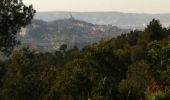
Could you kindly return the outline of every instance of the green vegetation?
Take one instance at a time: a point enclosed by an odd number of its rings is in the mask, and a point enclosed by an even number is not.
[[[9,55],[14,48],[15,46],[19,44],[19,41],[16,40],[16,33],[22,28],[20,27],[24,27],[30,23],[32,18],[33,18],[35,11],[31,4],[28,8],[27,6],[23,4],[22,0],[1,0],[0,3],[0,42],[0,50],[8,55]]]
[[[0,100],[169,100],[170,98],[170,32],[170,28],[163,28],[158,20],[153,19],[144,31],[133,31],[108,40],[102,40],[98,43],[92,44],[87,46],[80,50],[76,47],[72,48],[74,49],[67,50],[67,45],[65,44],[60,47],[60,51],[56,51],[55,53],[40,53],[25,47],[18,50],[13,51],[11,55],[5,60],[0,61]],[[5,37],[15,36],[20,27],[28,24],[27,22],[25,23],[25,17],[20,23],[19,17],[14,17],[14,23],[17,23],[16,27],[10,26],[9,29],[1,28],[0,29],[1,40],[6,32],[7,36]],[[10,1],[8,6],[14,6],[20,7],[27,11],[27,15],[31,9],[30,17],[26,21],[30,21],[32,19],[34,11],[31,6],[28,8],[21,3],[16,0]],[[1,27],[8,27],[3,25],[9,25],[10,18],[8,20],[2,17]],[[0,42],[7,44],[16,44],[11,41],[7,41],[3,40],[6,42]],[[4,0],[1,5],[8,8],[6,5],[7,0]],[[6,53],[8,50],[4,49],[0,50]],[[14,32],[11,33],[13,28],[16,28]],[[13,49],[15,45],[12,45]],[[6,24],[3,22],[7,21]],[[0,13],[4,11],[3,9]],[[21,11],[19,9],[18,13]],[[26,13],[20,14],[22,15]],[[10,48],[10,52],[12,51]]]
[[[170,40],[169,42],[170,28],[163,28],[158,20],[153,19],[148,26],[144,31],[133,31],[129,33],[120,35],[116,38],[112,38],[111,40],[102,40],[98,43],[87,46],[81,50],[76,47],[70,50],[66,50],[67,45],[63,45],[60,50],[53,53],[38,53],[28,48],[24,48],[19,50],[14,51],[9,59],[4,61],[0,61],[0,79],[1,85],[0,90],[0,99],[5,100],[89,100],[87,99],[96,100],[164,100],[169,100],[170,82]]]

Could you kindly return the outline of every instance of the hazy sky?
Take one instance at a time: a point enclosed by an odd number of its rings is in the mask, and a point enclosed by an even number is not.
[[[88,11],[92,12],[95,11],[118,11],[122,12],[147,13],[170,13],[170,0],[22,0],[27,4],[33,4],[34,8],[38,11],[81,11],[79,12]]]

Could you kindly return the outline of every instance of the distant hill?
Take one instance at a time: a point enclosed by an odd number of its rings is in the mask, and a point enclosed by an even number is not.
[[[70,14],[77,19],[85,21],[90,23],[97,24],[106,24],[104,25],[110,24],[123,28],[134,28],[143,29],[148,23],[149,22],[154,18],[159,19],[163,25],[164,26],[170,25],[170,14],[146,14],[130,13],[112,12],[38,12],[35,17],[35,19],[41,19],[47,21],[53,21],[58,19],[69,18],[70,16]]]
[[[58,49],[60,45],[65,44],[69,45],[68,46],[68,48],[72,48],[75,46],[79,46],[77,47],[81,48],[92,43],[98,42],[99,41],[103,38],[107,38],[108,39],[124,33],[131,31],[127,29],[121,29],[115,26],[109,25],[96,25],[83,21],[78,20],[72,17],[71,17],[67,19],[62,19],[49,22],[46,22],[42,20],[34,20],[31,25],[29,25],[25,30],[24,28],[20,37],[19,35],[20,40],[22,41],[23,45],[27,45],[28,44],[32,46],[33,48],[37,48],[41,50],[49,51]]]

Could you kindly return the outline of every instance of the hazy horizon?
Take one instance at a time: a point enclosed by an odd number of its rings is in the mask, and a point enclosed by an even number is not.
[[[142,13],[155,14],[170,13],[169,8],[170,10],[170,1],[168,0],[139,0],[141,1],[137,0],[92,0],[90,1],[86,0],[82,1],[78,0],[42,0],[24,0],[24,3],[29,4],[33,4],[34,8],[38,11],[36,12],[45,12],[60,11],[77,12],[116,12],[133,13]]]
[[[118,11],[101,11],[103,10],[99,11],[57,11],[53,10],[55,11],[38,11],[35,13],[44,13],[57,12],[67,12],[68,14],[71,13],[113,13],[111,12],[115,13],[119,13],[132,14],[144,14],[153,15],[157,15],[162,14],[160,15],[165,14],[170,14],[170,12],[160,13],[154,13],[140,12],[132,12]]]

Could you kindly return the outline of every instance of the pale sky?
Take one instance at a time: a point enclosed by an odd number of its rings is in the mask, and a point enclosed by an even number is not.
[[[27,4],[33,4],[34,8],[39,12],[40,11],[69,11],[86,12],[105,11],[115,11],[131,13],[170,13],[170,0],[22,0]]]

